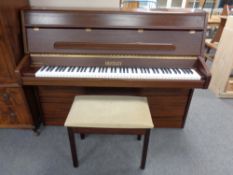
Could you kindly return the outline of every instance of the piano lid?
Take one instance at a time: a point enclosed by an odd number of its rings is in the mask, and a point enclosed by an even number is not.
[[[201,10],[181,9],[157,9],[145,10],[139,9],[135,10],[115,9],[72,9],[68,8],[60,9],[35,9],[22,9],[22,15],[25,27],[58,27],[73,28],[79,27],[102,28],[133,28],[156,29],[194,29],[201,30],[205,28],[205,24],[206,12]]]
[[[23,9],[22,14],[25,50],[26,53],[41,54],[100,54],[159,55],[192,56],[197,56],[202,55],[205,34],[206,22],[206,13],[200,10],[194,11],[186,9],[184,10],[170,9],[143,11],[139,10],[133,11],[119,9],[111,10],[107,9],[103,10],[83,9],[69,10],[49,9]]]

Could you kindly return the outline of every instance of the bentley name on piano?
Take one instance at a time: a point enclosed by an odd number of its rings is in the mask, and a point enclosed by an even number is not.
[[[120,61],[105,61],[105,66],[122,66],[122,62]]]

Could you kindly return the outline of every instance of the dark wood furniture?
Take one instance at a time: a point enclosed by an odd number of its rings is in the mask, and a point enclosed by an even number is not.
[[[29,4],[27,0],[1,0],[0,3],[0,128],[35,128],[34,124],[25,94],[21,84],[18,83],[14,70],[22,58],[24,53],[23,50],[23,45],[21,28],[20,21],[20,9],[26,6]]]
[[[145,169],[146,163],[147,154],[149,142],[150,134],[150,129],[116,129],[92,128],[82,128],[76,127],[78,128],[69,127],[67,128],[68,132],[70,145],[73,163],[74,168],[75,167],[78,167],[79,165],[78,157],[76,148],[75,137],[75,133],[84,134],[113,134],[136,135],[140,136],[143,135],[144,137],[142,153],[140,169]]]
[[[169,10],[165,9],[148,11],[128,11],[120,9],[111,10],[105,9],[100,10],[76,9],[63,10],[55,9],[46,10],[42,9],[23,9],[22,14],[25,55],[16,70],[19,82],[26,86],[28,90],[35,92],[39,110],[45,124],[50,125],[63,125],[73,100],[74,96],[81,94],[108,94],[131,95],[145,96],[148,98],[153,120],[156,127],[169,127],[180,128],[184,127],[194,88],[207,88],[211,77],[206,65],[203,60],[207,16],[205,12],[198,10],[194,11],[186,10]],[[202,77],[200,80],[144,80],[129,80],[70,78],[41,78],[35,77],[35,72],[44,65],[89,66],[118,66],[127,67],[131,66],[150,67],[191,68],[195,69]]]
[[[131,96],[119,96],[93,95],[85,95],[83,96],[77,96],[75,97],[71,108],[65,122],[65,126],[67,127],[68,131],[69,138],[73,163],[74,167],[78,167],[79,163],[78,162],[75,140],[75,133],[84,134],[105,134],[138,135],[145,135],[144,142],[142,153],[141,164],[141,169],[144,169],[146,164],[146,160],[151,128],[154,127],[151,116],[147,98],[143,97]],[[92,110],[89,109],[91,105]]]

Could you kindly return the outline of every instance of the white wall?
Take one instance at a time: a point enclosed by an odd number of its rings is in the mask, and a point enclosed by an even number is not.
[[[121,0],[30,0],[30,2],[31,6],[42,7],[84,7],[97,8],[101,7],[106,8],[115,8],[119,7],[119,1]]]

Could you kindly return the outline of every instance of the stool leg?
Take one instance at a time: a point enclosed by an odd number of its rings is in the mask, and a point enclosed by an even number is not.
[[[70,144],[70,148],[71,150],[73,163],[74,167],[78,167],[79,164],[78,161],[76,147],[74,134],[72,128],[68,128],[70,127],[66,128],[68,129],[69,140]]]
[[[141,140],[141,135],[137,135],[137,140],[141,141],[139,140]]]
[[[141,167],[139,168],[144,169],[145,169],[147,154],[148,147],[150,135],[150,129],[146,130],[146,131],[144,139],[143,149],[142,154],[141,163]]]
[[[85,138],[85,134],[81,133],[80,134],[81,141],[82,140],[86,139]]]

